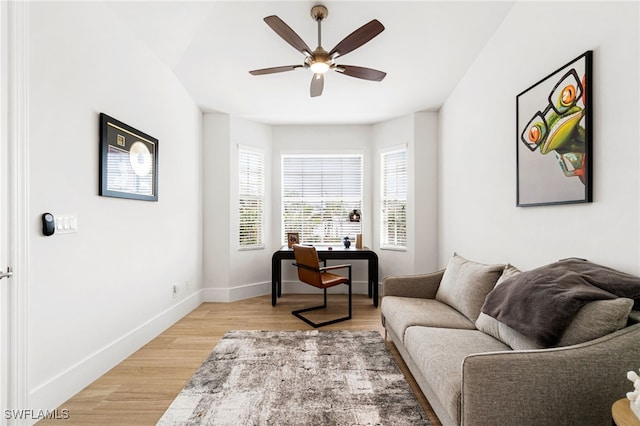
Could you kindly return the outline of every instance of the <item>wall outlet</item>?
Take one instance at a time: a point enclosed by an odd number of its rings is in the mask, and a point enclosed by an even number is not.
[[[178,285],[176,284],[175,283],[172,287],[172,293],[174,298],[177,297],[178,291]]]

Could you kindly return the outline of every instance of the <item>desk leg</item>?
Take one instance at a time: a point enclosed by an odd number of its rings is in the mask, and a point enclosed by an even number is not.
[[[378,290],[379,285],[378,284],[378,263],[376,258],[375,260],[370,262],[371,266],[370,268],[369,275],[371,282],[373,292],[373,303],[374,307],[378,308],[378,301],[379,297]]]
[[[280,293],[280,273],[281,275],[280,266],[280,260],[275,255],[272,259],[272,306],[276,306],[277,301],[277,297],[279,297]]]

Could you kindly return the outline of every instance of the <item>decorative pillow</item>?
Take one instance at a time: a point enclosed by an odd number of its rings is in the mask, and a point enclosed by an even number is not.
[[[626,326],[629,314],[634,303],[633,299],[625,298],[616,298],[618,299],[592,301],[581,308],[563,334],[556,346],[568,346],[584,342],[598,338],[618,330]]]
[[[580,309],[555,346],[557,347],[574,345],[592,340],[606,335],[625,327],[634,301],[628,298],[616,298],[618,299],[592,301]],[[476,327],[480,330],[503,342],[515,350],[537,349],[545,348],[503,323],[486,314],[481,313],[476,322]]]
[[[498,279],[495,286],[494,287],[499,285],[506,280],[523,272],[516,267],[510,264],[507,264],[502,272],[502,273]]]
[[[442,302],[456,309],[473,322],[477,319],[487,294],[492,290],[506,265],[485,265],[468,260],[454,253],[447,266],[435,297],[438,301]]]

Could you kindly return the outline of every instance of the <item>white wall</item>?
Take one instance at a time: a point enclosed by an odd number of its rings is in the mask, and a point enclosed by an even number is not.
[[[265,248],[254,250],[238,250],[238,145],[244,145],[265,150],[265,199],[268,200],[265,215],[265,225],[271,224],[271,212],[268,208],[271,200],[271,126],[246,120],[221,113],[205,113],[204,118],[204,207],[205,227],[204,248],[205,296],[206,301],[227,302],[270,293],[271,285],[270,263],[273,232],[270,226],[265,226]]]
[[[230,119],[227,114],[217,113],[208,113],[203,115],[203,188],[204,222],[203,263],[204,277],[205,299],[212,301],[216,300],[225,301],[226,295],[223,289],[228,288],[230,273],[230,252],[228,243],[230,236],[229,226],[230,174]]]
[[[381,279],[386,276],[414,274],[434,271],[437,266],[437,159],[438,114],[434,112],[420,112],[373,125],[373,139],[375,148],[373,192],[374,200],[374,247],[379,257]],[[386,250],[380,249],[380,208],[381,202],[380,177],[380,152],[396,146],[406,145],[408,165],[407,218],[407,251]]]
[[[264,237],[265,248],[258,250],[238,250],[238,239],[239,226],[238,203],[238,146],[243,145],[261,149],[265,156],[265,196],[266,204],[264,221],[265,225],[271,223],[271,211],[267,208],[272,199],[271,180],[271,159],[272,131],[271,126],[238,118],[232,118],[231,147],[231,171],[230,175],[232,200],[229,206],[231,220],[230,224],[231,232],[229,243],[232,252],[230,269],[231,273],[229,282],[231,287],[258,287],[262,289],[261,294],[270,293],[271,285],[271,275],[270,270],[272,250],[270,250],[274,236],[273,227],[265,226],[263,238]],[[245,294],[237,291],[237,298],[249,297],[254,294],[250,292]]]
[[[30,204],[28,334],[30,404],[33,409],[53,408],[63,402],[188,312],[201,302],[202,268],[202,220],[201,113],[188,94],[175,78],[101,2],[79,3],[30,3],[30,108],[29,123],[30,143],[29,172]],[[98,196],[99,149],[99,112],[103,112],[159,139],[159,199],[156,203]],[[78,214],[78,233],[42,237],[40,217],[43,212]],[[172,290],[174,283],[182,288],[175,298]]]
[[[509,14],[440,111],[440,208],[439,263],[444,266],[454,251],[475,260],[486,262],[510,262],[522,269],[529,269],[570,256],[581,257],[635,274],[639,274],[639,178],[638,167],[639,123],[638,119],[639,31],[637,2],[566,2],[517,2]],[[517,94],[587,50],[593,50],[594,177],[593,186],[594,202],[588,204],[516,208],[516,182],[515,99]]]

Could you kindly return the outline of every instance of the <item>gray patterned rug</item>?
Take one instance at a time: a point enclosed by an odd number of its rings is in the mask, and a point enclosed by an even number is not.
[[[379,333],[374,331],[231,331],[227,332],[161,418],[157,425],[429,425],[427,418]]]

